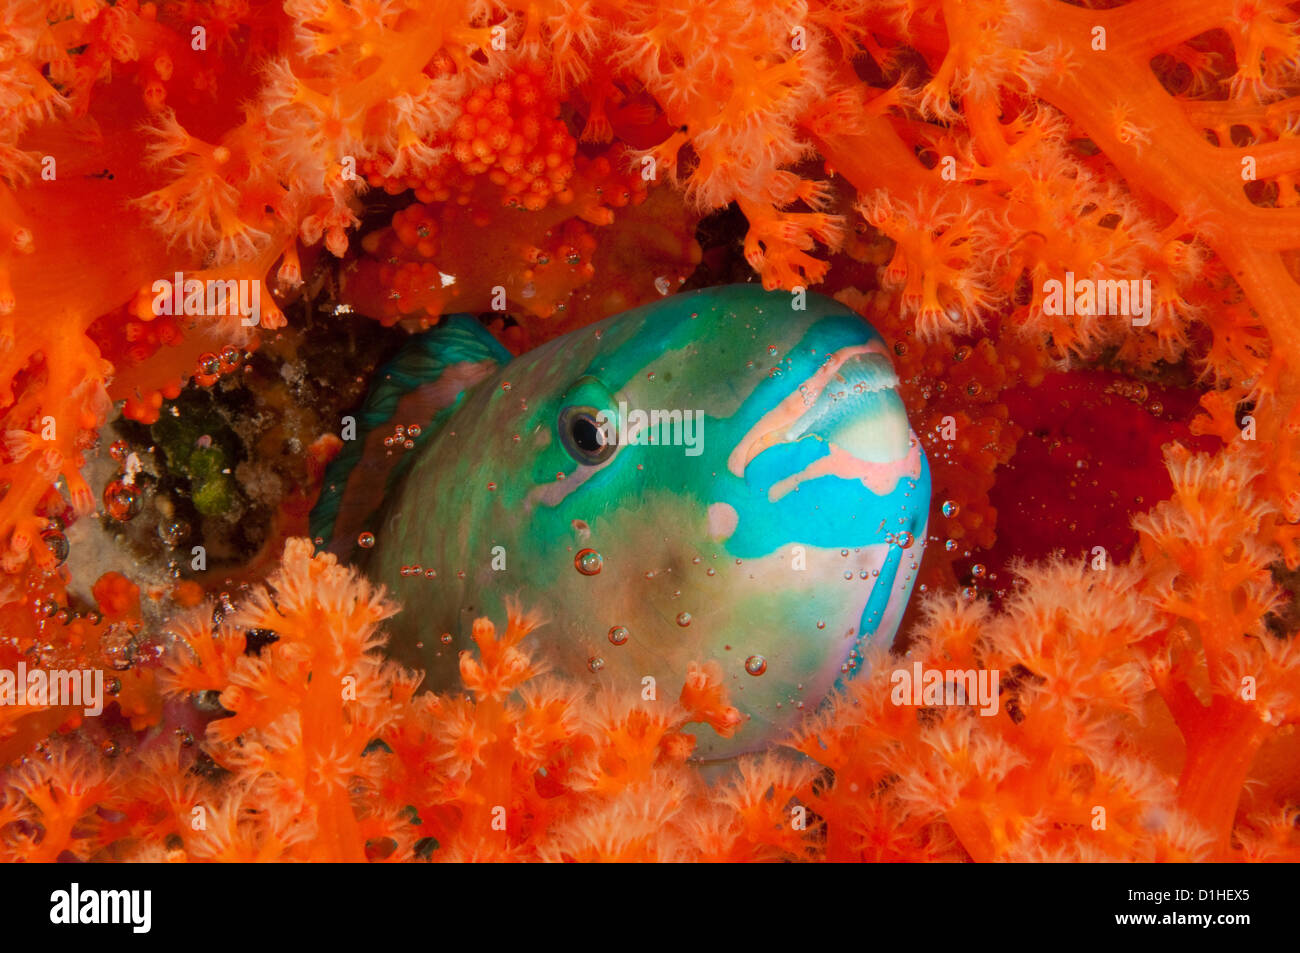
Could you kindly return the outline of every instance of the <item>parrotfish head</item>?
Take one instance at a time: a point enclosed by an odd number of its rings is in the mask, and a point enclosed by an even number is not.
[[[423,423],[418,446],[406,453],[395,477],[373,477],[353,498],[386,492],[388,503],[364,524],[376,541],[363,558],[367,572],[406,607],[391,623],[393,654],[426,670],[429,684],[442,691],[458,686],[458,651],[469,648],[472,619],[485,614],[499,621],[512,600],[546,620],[529,640],[554,669],[574,679],[634,689],[672,703],[692,662],[717,662],[744,721],[730,739],[699,730],[696,756],[722,760],[773,743],[857,668],[865,640],[890,643],[905,608],[924,544],[930,489],[927,461],[907,419],[885,344],[868,322],[830,298],[771,293],[746,284],[675,296],[578,331],[503,364],[494,348],[444,364],[424,390],[443,389],[430,406],[440,408]],[[466,318],[438,331],[466,341],[482,331]],[[339,520],[331,528],[348,549],[362,523]]]

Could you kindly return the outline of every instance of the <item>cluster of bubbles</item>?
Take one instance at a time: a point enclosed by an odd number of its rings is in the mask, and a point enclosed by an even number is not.
[[[221,377],[231,374],[250,356],[235,346],[227,344],[218,353],[206,352],[199,355],[196,364],[196,375],[201,385],[209,385]]]
[[[93,625],[98,626],[103,620],[103,614],[96,609],[85,612],[79,612],[70,606],[60,606],[58,602],[52,599],[39,600],[36,605],[39,617],[66,625],[80,618],[85,618]]]
[[[162,643],[144,637],[143,624],[139,620],[112,622],[100,637],[99,644],[103,657],[113,671],[127,671],[137,666],[157,663],[165,653]],[[53,599],[42,599],[36,603],[38,617],[42,623],[52,623],[67,626],[82,618],[97,628],[104,620],[103,614],[96,608],[80,611],[69,605],[63,606]],[[106,680],[106,689],[110,695],[117,695],[122,688],[119,678],[113,677]],[[39,663],[46,653],[56,652],[55,646],[53,642],[39,648],[33,661]]]
[[[403,565],[400,569],[400,575],[404,577],[417,577],[422,575],[428,579],[434,579],[438,576],[436,570],[432,568],[424,568],[418,564],[412,564],[408,565]]]
[[[870,571],[863,569],[859,571],[858,576],[862,580],[866,580],[870,578],[879,576],[879,570],[875,569]],[[850,581],[854,578],[854,574],[852,570],[844,570],[843,577],[846,581]]]
[[[137,483],[135,470],[138,466],[138,462],[130,450],[129,444],[123,440],[117,440],[109,448],[110,457],[119,464],[118,473],[104,488],[102,498],[105,510],[111,518],[120,522],[126,522],[138,515],[143,506],[143,494],[140,487]]]
[[[237,604],[228,591],[221,591],[218,595],[212,611],[212,626],[219,626],[228,617],[235,613],[237,609]],[[241,595],[247,595],[249,588],[247,584],[241,584],[240,589]]]
[[[1150,395],[1147,385],[1141,381],[1127,380],[1120,379],[1107,386],[1106,391],[1115,394],[1143,407],[1151,414],[1158,417],[1164,413],[1163,403],[1157,399],[1148,400]]]
[[[416,439],[422,434],[422,427],[416,423],[404,426],[399,424],[395,426],[393,433],[385,437],[383,443],[385,447],[391,449],[398,448],[409,450],[414,448]]]
[[[599,574],[603,567],[603,558],[599,552],[591,548],[583,548],[576,553],[574,561],[575,568],[579,573],[589,576]],[[607,637],[611,645],[620,646],[626,644],[630,635],[628,627],[616,624],[608,630]],[[690,612],[683,611],[678,613],[675,620],[677,625],[684,628],[689,627],[694,620]],[[593,656],[588,662],[588,669],[594,673],[601,670],[605,663],[603,658]],[[757,659],[756,665],[760,666],[758,671],[751,671],[747,661],[747,670],[756,675],[766,670],[766,661],[760,656],[752,656],[751,660]],[[652,571],[647,571],[646,578],[652,578],[656,574]],[[708,574],[713,575],[715,571],[709,567]],[[699,563],[700,559],[696,557],[693,562]]]

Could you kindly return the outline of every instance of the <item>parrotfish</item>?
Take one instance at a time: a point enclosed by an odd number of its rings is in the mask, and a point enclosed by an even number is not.
[[[377,374],[371,393],[354,418],[356,435],[327,469],[322,497],[312,515],[312,534],[387,588],[405,608],[389,624],[391,655],[426,672],[427,684],[440,691],[458,688],[458,651],[469,648],[472,620],[485,615],[501,622],[511,602],[546,619],[528,640],[552,668],[572,678],[638,688],[651,684],[665,701],[675,698],[691,662],[716,662],[743,721],[730,739],[700,730],[695,755],[702,761],[723,760],[770,745],[860,667],[864,641],[891,642],[911,593],[925,538],[931,486],[927,458],[908,421],[886,345],[868,321],[831,299],[739,285],[675,295],[568,334],[514,359],[472,316],[456,316],[414,339]]]

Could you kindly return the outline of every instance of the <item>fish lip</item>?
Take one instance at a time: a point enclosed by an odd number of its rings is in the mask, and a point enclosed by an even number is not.
[[[876,355],[881,356],[888,372],[878,380],[855,387],[849,400],[897,388],[899,380],[882,342],[874,340],[865,344],[842,348],[834,353],[808,378],[757,421],[746,435],[736,444],[728,458],[728,471],[742,479],[750,463],[768,448],[784,443],[795,442],[808,436],[823,442],[825,438],[811,431],[813,420],[821,413],[818,409],[823,392],[835,380],[844,380],[840,369],[851,359]]]

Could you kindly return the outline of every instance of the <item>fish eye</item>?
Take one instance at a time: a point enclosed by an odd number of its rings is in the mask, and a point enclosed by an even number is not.
[[[561,443],[572,458],[580,464],[593,465],[602,463],[610,458],[616,450],[616,444],[606,441],[607,431],[597,419],[598,410],[593,407],[570,406],[563,409],[559,415],[558,427]]]

